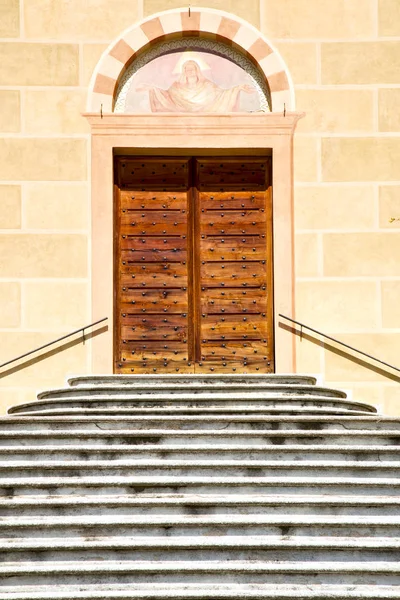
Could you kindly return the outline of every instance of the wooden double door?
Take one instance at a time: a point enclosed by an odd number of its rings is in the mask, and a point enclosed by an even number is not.
[[[115,165],[116,182],[115,223],[115,316],[114,353],[116,373],[248,373],[274,372],[272,262],[272,209],[271,166],[269,158],[117,157]]]

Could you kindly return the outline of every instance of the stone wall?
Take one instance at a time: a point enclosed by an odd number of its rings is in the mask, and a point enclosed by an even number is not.
[[[400,328],[399,294],[400,290],[400,222],[390,223],[390,216],[400,216],[400,120],[397,101],[400,96],[400,3],[395,0],[211,0],[207,6],[228,11],[248,20],[275,44],[286,61],[295,83],[297,108],[308,115],[299,125],[295,141],[295,196],[297,284],[297,318],[399,366]],[[89,235],[90,177],[89,127],[82,115],[90,76],[106,45],[136,20],[162,10],[185,5],[174,0],[6,0],[0,4],[0,252],[0,363],[90,321]],[[353,390],[354,397],[380,405],[387,413],[400,414],[400,389],[396,382],[304,339],[298,342],[298,371],[323,373],[327,383]],[[3,407],[34,397],[35,389],[62,384],[67,373],[84,373],[90,370],[90,343],[73,345],[0,380],[0,401]],[[192,0],[191,6],[206,4]]]
[[[336,2],[317,0],[284,0],[263,3],[261,14],[261,29],[279,48],[291,71],[295,84],[297,109],[306,111],[307,117],[299,123],[295,143],[295,196],[297,284],[296,309],[298,319],[399,367],[400,317],[399,299],[400,285],[400,222],[389,223],[392,216],[400,216],[399,158],[400,154],[400,119],[395,107],[400,91],[400,4],[395,0],[340,0]],[[298,343],[298,371],[324,372],[326,382],[352,390],[354,397],[375,403],[390,414],[400,414],[400,392],[398,383],[381,374],[358,365],[335,353],[304,340]]]

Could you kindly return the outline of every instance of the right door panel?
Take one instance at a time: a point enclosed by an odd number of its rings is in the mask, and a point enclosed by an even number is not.
[[[272,278],[272,209],[270,160],[264,159],[195,159],[195,231],[194,239],[195,289],[194,297],[198,299],[196,325],[196,372],[273,372],[273,301]]]

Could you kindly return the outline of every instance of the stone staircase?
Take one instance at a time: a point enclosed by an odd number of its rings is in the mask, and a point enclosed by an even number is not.
[[[41,393],[35,402],[10,408],[8,416],[0,419],[0,600],[150,599],[154,600],[279,599],[400,599],[400,419],[380,417],[372,406],[347,400],[344,392],[316,386],[315,378],[302,376],[257,375],[201,376],[127,376],[82,377],[71,379],[67,388]]]

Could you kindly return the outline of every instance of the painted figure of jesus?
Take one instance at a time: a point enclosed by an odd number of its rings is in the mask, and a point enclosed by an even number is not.
[[[238,85],[228,89],[223,89],[205,77],[196,61],[188,60],[182,64],[182,72],[179,80],[175,82],[166,90],[146,84],[139,85],[136,91],[149,91],[151,112],[200,112],[217,113],[234,112],[239,110],[239,97],[241,92],[248,93],[255,93],[255,88],[247,84]]]

